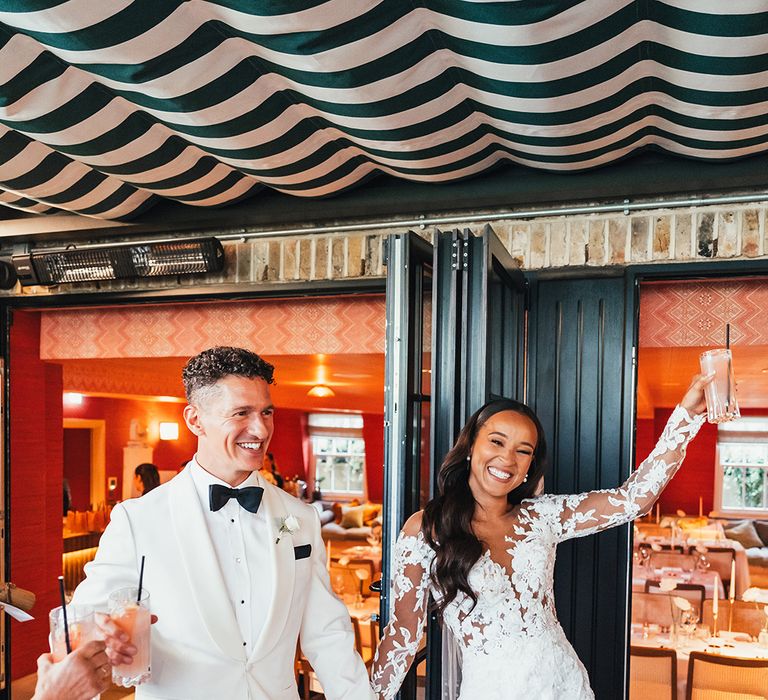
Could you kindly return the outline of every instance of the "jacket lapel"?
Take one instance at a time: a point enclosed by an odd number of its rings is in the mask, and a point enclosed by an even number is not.
[[[289,514],[282,502],[276,488],[266,483],[261,506],[264,511],[268,530],[272,585],[272,597],[269,603],[267,616],[250,658],[256,660],[270,651],[281,638],[281,634],[286,623],[289,611],[289,605],[293,594],[295,575],[295,562],[293,536],[288,533],[279,533],[280,521]]]
[[[226,655],[236,660],[245,661],[245,656],[235,615],[227,595],[227,591],[192,478],[188,467],[169,484],[169,497],[172,524],[196,607],[211,637]]]

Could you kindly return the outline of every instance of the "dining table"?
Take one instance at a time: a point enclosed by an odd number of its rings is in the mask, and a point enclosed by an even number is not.
[[[682,542],[679,537],[675,542],[676,546],[685,543],[688,547],[693,547],[698,544],[708,548],[712,547],[719,548],[728,548],[733,550],[734,554],[736,582],[735,594],[739,599],[745,591],[752,586],[748,560],[745,548],[738,541],[726,539],[699,539],[690,537]],[[672,546],[671,537],[665,536],[647,536],[635,537],[633,543],[635,550],[643,543],[656,544],[662,546]],[[663,552],[665,561],[669,561],[670,557],[674,557],[674,552]]]
[[[686,698],[690,653],[694,651],[703,652],[716,655],[755,659],[768,659],[768,647],[751,640],[747,634],[721,632],[721,636],[704,638],[696,637],[679,642],[673,646],[668,633],[654,632],[644,634],[642,625],[633,623],[631,630],[631,645],[664,649],[675,648],[677,661],[677,680],[678,698]]]
[[[651,580],[673,579],[679,583],[703,585],[705,592],[705,599],[713,599],[716,591],[720,599],[725,598],[725,590],[720,576],[715,572],[687,571],[681,568],[669,567],[656,568],[639,565],[634,565],[632,571],[632,592],[644,592],[646,581]]]

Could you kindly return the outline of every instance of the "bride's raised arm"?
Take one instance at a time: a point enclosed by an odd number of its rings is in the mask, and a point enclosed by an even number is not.
[[[696,375],[681,403],[674,409],[653,451],[620,487],[570,495],[548,495],[535,500],[528,506],[524,501],[520,521],[545,520],[552,527],[555,537],[560,540],[583,536],[628,522],[650,511],[661,492],[677,471],[684,459],[687,445],[697,433],[705,418],[705,407],[703,389],[711,380],[712,376]]]
[[[421,512],[413,515],[406,523],[395,545],[391,575],[390,595],[394,605],[393,612],[385,629],[372,667],[371,680],[373,689],[381,700],[388,700],[396,695],[419,647],[424,631],[428,609],[429,574],[434,552],[427,544],[420,531],[421,523]]]

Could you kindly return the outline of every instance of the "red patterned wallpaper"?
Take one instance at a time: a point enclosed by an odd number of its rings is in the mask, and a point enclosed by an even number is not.
[[[232,345],[249,347],[263,355],[289,355],[323,353],[384,353],[385,298],[379,296],[164,305],[47,311],[42,313],[40,355],[43,360],[131,357],[189,357],[212,345]]]
[[[756,280],[719,280],[715,282],[686,282],[645,284],[641,286],[640,296],[642,312],[640,319],[640,347],[683,347],[724,346],[726,322],[731,324],[730,340],[733,345],[768,345],[768,282]]]

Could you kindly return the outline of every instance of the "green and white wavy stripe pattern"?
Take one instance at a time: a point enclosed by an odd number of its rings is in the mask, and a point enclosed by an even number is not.
[[[687,157],[720,160],[739,158],[765,150],[768,139],[768,0],[584,0],[495,2],[482,0],[279,0],[172,1],[168,0],[0,0],[0,204],[40,213],[63,210],[106,219],[131,218],[163,197],[198,206],[220,206],[253,195],[262,185],[299,196],[324,197],[356,185],[379,172],[420,182],[445,182],[468,177],[505,162],[558,171],[579,171],[613,161],[642,148],[657,148]]]

